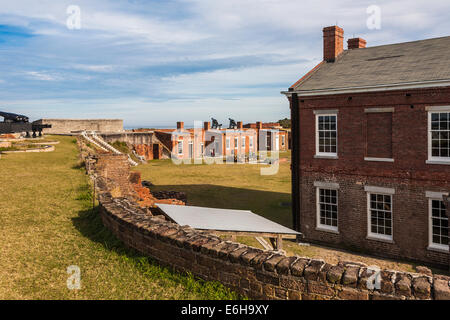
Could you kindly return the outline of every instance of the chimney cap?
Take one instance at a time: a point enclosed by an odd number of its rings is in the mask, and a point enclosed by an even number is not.
[[[352,49],[365,48],[367,43],[368,42],[364,39],[359,37],[354,38],[348,39],[347,43],[348,45],[348,49]]]
[[[336,30],[344,32],[342,31],[344,31],[343,28],[340,27],[336,25],[332,25],[334,26],[328,26],[323,28],[323,31],[332,31]]]

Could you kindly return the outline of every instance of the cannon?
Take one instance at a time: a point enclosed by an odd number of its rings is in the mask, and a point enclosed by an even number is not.
[[[229,119],[230,123],[229,124],[229,128],[227,129],[237,129],[237,125],[235,121],[236,120],[234,120],[230,118]]]
[[[23,115],[16,114],[12,113],[2,112],[0,110],[0,116],[4,118],[4,122],[11,123],[27,123],[29,122],[29,118]]]
[[[51,124],[42,124],[35,122],[30,123],[28,117],[23,115],[5,112],[0,111],[0,117],[4,117],[4,121],[0,123],[0,134],[19,133],[26,132],[26,137],[30,137],[30,132],[33,132],[32,137],[37,137],[36,131],[40,137],[42,134],[42,130],[45,128],[51,128]]]
[[[212,123],[211,128],[214,129],[221,129],[222,125],[223,124],[219,124],[217,120],[213,118],[211,118],[212,122],[211,120]]]

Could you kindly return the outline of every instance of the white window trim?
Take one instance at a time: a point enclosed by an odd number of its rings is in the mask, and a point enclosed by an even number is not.
[[[316,230],[321,231],[336,233],[338,234],[339,232],[338,225],[339,227],[339,198],[338,191],[339,187],[335,188],[333,184],[329,184],[325,183],[324,185],[319,185],[319,182],[314,182],[317,183],[316,190]],[[327,189],[336,190],[337,202],[336,204],[337,208],[337,222],[338,226],[334,227],[335,226],[324,225],[320,223],[320,189]]]
[[[195,154],[194,145],[193,141],[189,141],[188,144],[188,152],[190,152],[190,149],[192,145],[192,156],[193,158]]]
[[[394,162],[394,159],[392,158],[385,158],[369,157],[364,157],[364,160],[367,161],[384,162]]]
[[[380,194],[387,194],[391,195],[395,194],[395,189],[391,188],[382,187],[374,186],[364,186],[364,190],[369,193]]]
[[[316,151],[315,158],[328,158],[337,159],[338,153],[338,143],[339,145],[338,138],[338,112],[334,110],[328,110],[331,112],[324,113],[320,112],[319,110],[314,110],[315,116],[315,137]],[[318,123],[318,119],[322,116],[335,116],[336,118],[336,153],[324,152],[319,152],[319,136]]]
[[[253,148],[253,136],[250,136],[249,139],[249,148]]]
[[[394,227],[394,203],[393,194],[395,193],[368,191],[366,189],[367,193],[367,238],[371,240],[379,240],[393,243]],[[389,195],[391,198],[391,235],[386,235],[374,233],[371,232],[371,214],[370,195],[372,194]],[[379,187],[372,187],[374,188],[378,188]],[[389,189],[392,190],[394,189]]]
[[[177,146],[178,150],[178,154],[181,155],[183,154],[184,148],[183,144],[183,140],[178,140]],[[181,144],[181,149],[180,146],[180,142]]]
[[[226,140],[226,150],[229,150],[230,148],[230,137],[227,137]]]
[[[426,161],[427,164],[437,164],[450,165],[450,157],[433,157],[432,155],[431,122],[431,114],[433,113],[446,112],[450,112],[450,106],[430,106],[425,108],[428,112],[428,116],[427,114],[428,120],[427,128],[428,134],[428,158]]]
[[[379,108],[376,107],[372,108],[365,108],[364,111],[366,113],[384,113],[391,112],[391,113],[395,112],[395,108],[391,107],[392,108]]]
[[[246,139],[244,135],[241,139],[241,147],[245,149],[246,145],[246,140],[245,142]]]
[[[432,250],[443,251],[448,253],[450,249],[448,245],[439,244],[433,243],[432,238],[432,201],[435,200],[443,201],[443,196],[448,196],[448,193],[444,192],[443,192],[426,191],[426,196],[428,199],[428,245],[427,249]]]

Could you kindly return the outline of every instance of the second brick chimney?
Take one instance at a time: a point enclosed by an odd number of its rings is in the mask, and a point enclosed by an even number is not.
[[[323,52],[324,56],[323,57],[325,61],[330,62],[334,62],[337,57],[344,51],[343,46],[344,30],[337,26],[332,26],[323,28]]]
[[[243,122],[242,121],[238,121],[237,124],[237,129],[242,130],[243,128]]]
[[[210,122],[204,122],[204,130],[207,131],[211,129],[211,125]]]
[[[359,38],[356,38],[348,39],[347,44],[348,44],[348,48],[349,50],[352,49],[365,48],[367,43],[366,40],[363,39],[358,37]]]
[[[179,122],[181,121],[177,122],[177,129],[180,130],[184,130],[184,122]]]

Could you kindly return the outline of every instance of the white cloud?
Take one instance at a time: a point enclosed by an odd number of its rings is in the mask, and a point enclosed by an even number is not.
[[[25,73],[33,79],[44,81],[55,81],[60,80],[60,78],[59,76],[50,74],[45,72],[30,71]]]
[[[115,66],[109,65],[89,65],[77,64],[72,66],[74,67],[72,68],[86,71],[97,72],[111,72],[115,70]]]

